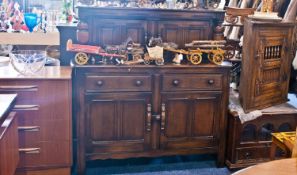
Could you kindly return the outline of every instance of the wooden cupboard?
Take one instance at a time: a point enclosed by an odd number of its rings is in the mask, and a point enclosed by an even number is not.
[[[34,174],[45,175],[49,174],[54,175],[70,175],[70,168],[72,164],[72,121],[71,117],[72,111],[71,68],[67,67],[45,67],[38,75],[32,76],[22,76],[15,72],[10,66],[0,68],[0,93],[17,93],[18,95],[15,107],[12,109],[17,112],[18,131],[19,139],[19,149],[20,159],[16,174]]]
[[[229,78],[229,66],[220,66],[205,64],[200,66],[179,65],[181,66],[166,65],[162,67],[137,65],[132,67],[128,66],[76,66],[74,69],[75,103],[77,107],[75,111],[78,146],[77,152],[78,158],[78,172],[83,175],[86,161],[97,159],[141,157],[146,157],[170,155],[204,153],[218,153],[218,165],[222,166],[224,162],[226,119],[226,112],[228,100]]]
[[[17,121],[15,112],[11,112],[11,110],[15,104],[16,94],[0,94],[0,175],[14,175],[19,160],[18,141]]]
[[[242,67],[239,90],[240,100],[243,108],[246,112],[257,109],[261,109],[267,107],[286,102],[287,98],[291,65],[293,57],[292,53],[293,45],[293,32],[295,24],[293,23],[267,22],[255,21],[251,19],[246,19],[244,25],[244,37],[243,50]]]

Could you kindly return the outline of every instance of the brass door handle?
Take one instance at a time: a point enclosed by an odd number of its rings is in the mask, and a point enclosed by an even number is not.
[[[147,104],[147,118],[146,125],[146,129],[149,133],[151,130],[151,122],[152,116],[151,112],[152,108],[151,110],[151,104]]]
[[[166,116],[166,112],[165,103],[162,103],[161,108],[161,131],[164,131],[165,129],[165,124]]]

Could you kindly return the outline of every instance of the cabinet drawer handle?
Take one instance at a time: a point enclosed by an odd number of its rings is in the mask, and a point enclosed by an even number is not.
[[[140,86],[144,83],[140,80],[136,80],[135,83],[136,86]]]
[[[40,154],[40,148],[19,148],[19,152],[21,153],[30,154]]]
[[[210,85],[214,84],[214,80],[210,79],[209,81],[208,79],[208,84]]]
[[[162,103],[161,110],[161,131],[165,131],[165,125],[166,115],[165,110],[166,112],[165,103]]]
[[[31,91],[29,90],[33,91],[33,90],[37,91],[37,87],[39,86],[36,85],[31,85],[27,86],[0,86],[0,90],[9,91]]]
[[[14,110],[38,110],[39,109],[39,105],[15,105],[13,109]]]
[[[31,132],[36,132],[40,131],[40,126],[22,126],[18,127],[19,132],[20,131]]]
[[[151,120],[152,116],[151,111],[151,104],[147,104],[147,120],[146,124],[147,123],[146,129],[149,133],[151,130]]]
[[[100,86],[104,85],[103,84],[103,82],[104,81],[101,80],[97,81],[97,85]]]
[[[251,153],[250,152],[246,152],[245,154],[245,158],[248,159],[252,158],[251,157]]]
[[[172,83],[174,86],[178,86],[180,83],[180,81],[178,80],[173,80]]]

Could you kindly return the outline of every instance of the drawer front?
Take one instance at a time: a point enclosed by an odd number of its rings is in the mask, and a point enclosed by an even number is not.
[[[236,151],[236,161],[249,161],[257,159],[265,159],[269,158],[270,151],[270,147],[262,146],[264,147],[243,148],[238,148]]]
[[[71,142],[69,141],[50,141],[48,142],[39,142],[33,143],[32,142],[31,147],[20,147],[19,150],[20,155],[20,159],[18,167],[22,167],[23,168],[27,167],[48,166],[55,166],[70,165],[71,163],[71,155],[72,153],[70,147],[71,149]]]
[[[151,77],[146,75],[125,76],[104,76],[88,75],[86,78],[85,87],[86,85],[86,91],[89,92],[93,92],[104,91],[108,92],[113,91],[113,92],[118,91],[151,91]]]
[[[19,139],[19,143],[21,147],[28,145],[31,143],[39,141],[68,141],[72,138],[70,138],[71,134],[70,127],[71,129],[70,122],[66,120],[58,120],[50,121],[40,120],[36,120],[31,123],[32,124],[19,125],[18,127]]]
[[[222,75],[216,74],[209,75],[205,74],[182,74],[178,75],[164,75],[163,78],[162,90],[165,91],[190,90],[221,90],[222,88]]]
[[[40,85],[38,82],[30,81],[31,80],[25,81],[15,81],[9,80],[5,81],[1,80],[0,83],[0,93],[17,93],[18,95],[16,100],[16,104],[34,104],[38,103],[40,96],[41,98],[40,89]],[[31,98],[34,97],[36,98]]]

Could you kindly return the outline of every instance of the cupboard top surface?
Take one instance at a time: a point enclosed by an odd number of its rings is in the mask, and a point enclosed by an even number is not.
[[[71,79],[71,74],[72,70],[71,67],[67,66],[45,66],[41,71],[36,73],[36,75],[29,75],[31,76],[25,75],[27,76],[22,75],[16,71],[14,70],[12,66],[8,65],[9,66],[4,66],[0,67],[0,79]]]
[[[222,21],[224,16],[225,11],[223,10],[214,10],[198,9],[194,10],[174,9],[168,9],[146,8],[131,8],[109,7],[91,7],[79,6],[78,9],[80,19],[81,17],[94,16],[103,16],[106,18],[111,18],[118,17],[116,18],[143,19],[152,19],[152,18],[156,20],[165,19],[173,20],[176,18],[184,18],[188,20],[206,19],[213,18],[221,18]]]
[[[0,94],[0,125],[1,127],[2,123],[5,119],[4,117],[6,116],[5,113],[7,113],[7,112],[15,100],[17,95],[18,94]]]

